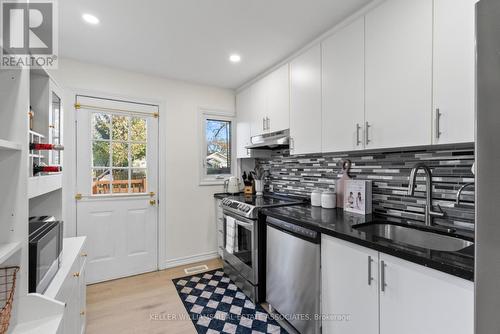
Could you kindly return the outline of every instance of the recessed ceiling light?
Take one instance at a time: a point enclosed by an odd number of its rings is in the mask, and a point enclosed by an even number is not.
[[[82,15],[82,18],[88,23],[93,25],[97,25],[100,21],[99,20],[96,16],[89,14],[86,13]]]
[[[229,60],[233,63],[237,63],[241,61],[241,56],[237,54],[232,54],[231,56],[230,54]]]

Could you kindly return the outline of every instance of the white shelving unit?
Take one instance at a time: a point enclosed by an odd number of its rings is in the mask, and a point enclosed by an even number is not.
[[[11,334],[51,334],[62,333],[61,327],[63,319],[65,307],[65,304],[39,294],[29,294],[19,299],[19,312],[18,321],[13,327],[9,328]]]
[[[28,198],[30,199],[50,193],[57,190],[62,189],[62,173],[47,175],[42,176],[30,177],[28,181]]]
[[[54,126],[50,122],[54,110],[61,107],[53,104],[55,84],[45,70],[31,70],[27,68],[18,68],[8,70],[0,69],[0,169],[0,236],[0,268],[14,266],[20,267],[17,277],[12,315],[10,321],[9,333],[26,333],[49,334],[63,333],[61,326],[65,310],[65,304],[42,295],[28,293],[28,219],[31,214],[42,214],[53,215],[60,219],[62,208],[62,173],[31,177],[33,162],[50,164],[51,155],[40,151],[30,152],[29,143],[33,141],[48,142],[46,138],[54,138]],[[36,105],[35,124],[34,132],[29,130],[29,117],[30,105]]]
[[[1,243],[0,246],[0,264],[5,262],[6,261],[14,254],[21,249],[23,243],[19,242],[10,242],[8,243]]]
[[[5,140],[0,139],[0,150],[5,151],[21,151],[22,149],[22,145],[21,143]]]

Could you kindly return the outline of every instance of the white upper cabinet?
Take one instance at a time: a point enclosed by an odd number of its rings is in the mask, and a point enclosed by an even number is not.
[[[388,0],[365,16],[366,31],[366,109],[365,138],[366,148],[387,148],[431,144],[432,68],[432,6],[433,0]]]
[[[246,88],[237,94],[236,99],[237,118],[236,125],[236,136],[237,158],[246,158],[250,157],[250,152],[246,148],[246,146],[250,145],[251,130],[252,108],[252,94],[251,88]]]
[[[289,65],[287,64],[282,66],[267,76],[267,83],[268,87],[267,92],[268,96],[267,103],[267,127],[269,132],[273,132],[288,129],[290,126],[289,110],[290,112],[290,92],[289,69]]]
[[[317,153],[321,151],[321,46],[318,44],[296,58],[290,64],[290,79],[291,83],[290,98],[290,131],[291,141],[290,154],[297,154]]]
[[[433,88],[434,92],[433,111],[433,144],[439,144],[474,141],[475,78],[475,4],[478,0],[434,0],[434,63]]]
[[[364,86],[365,80],[364,75],[364,16],[325,40],[322,44],[322,99],[323,103],[322,110],[322,152],[350,151],[364,148],[364,92]]]
[[[456,277],[384,254],[380,253],[380,284],[385,286],[380,293],[380,333],[387,334],[443,334],[447,333],[460,334],[472,334],[474,330],[474,289],[473,282],[463,280]]]
[[[267,104],[268,100],[267,95],[267,81],[268,83],[267,77],[256,82],[250,87],[252,99],[251,104],[251,136],[259,135],[267,132],[267,122],[266,118],[267,112]]]

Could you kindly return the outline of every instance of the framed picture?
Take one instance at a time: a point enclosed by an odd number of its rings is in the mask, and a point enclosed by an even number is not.
[[[346,182],[344,196],[344,211],[353,213],[366,215],[372,213],[372,181],[364,180],[347,180]]]

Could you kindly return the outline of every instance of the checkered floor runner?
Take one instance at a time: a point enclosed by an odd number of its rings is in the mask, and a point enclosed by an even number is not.
[[[173,280],[179,295],[199,334],[223,333],[234,334],[287,333],[260,305],[256,305],[225,275],[223,271],[221,269]]]

